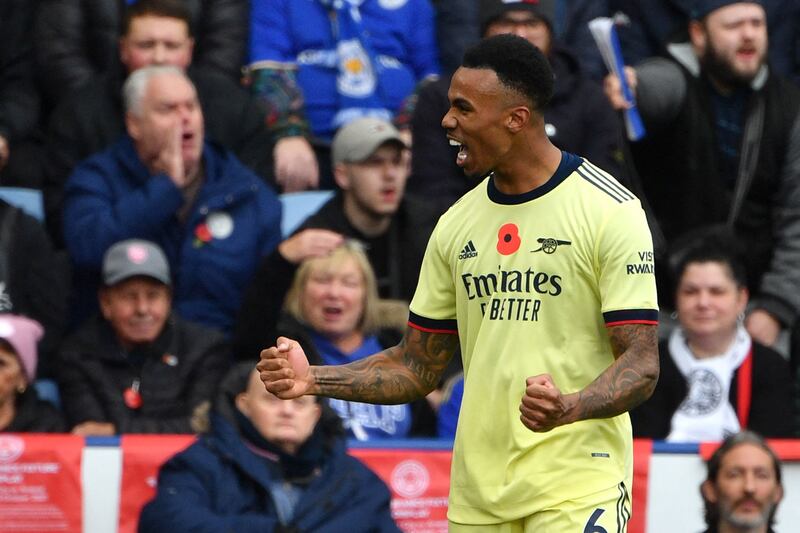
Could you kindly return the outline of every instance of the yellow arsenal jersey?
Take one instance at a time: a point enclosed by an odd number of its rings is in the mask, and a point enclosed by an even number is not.
[[[548,373],[565,395],[585,388],[614,361],[606,328],[628,323],[657,324],[657,307],[651,235],[639,200],[611,176],[577,156],[564,152],[557,172],[543,185],[523,195],[504,195],[494,185],[491,175],[457,202],[441,218],[430,239],[411,307],[410,326],[427,331],[458,333],[461,345],[465,378],[465,388],[454,448],[448,517],[452,522],[479,524],[513,520],[564,501],[627,483],[632,475],[632,439],[629,415],[582,421],[535,434],[520,422],[519,405],[529,376]]]

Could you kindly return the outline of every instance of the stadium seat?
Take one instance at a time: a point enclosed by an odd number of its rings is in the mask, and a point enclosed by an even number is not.
[[[36,390],[38,397],[43,400],[48,401],[60,410],[61,406],[60,391],[57,382],[52,379],[38,379],[34,381],[33,385]]]
[[[286,237],[292,233],[295,229],[301,225],[304,220],[314,213],[326,202],[333,196],[334,191],[328,190],[321,190],[317,191],[305,191],[288,193],[284,193],[279,196],[283,206],[283,212],[281,224],[282,235]]]
[[[34,189],[15,187],[0,187],[0,198],[4,200],[8,203],[17,207],[40,221],[44,221],[44,212],[42,195],[41,191]]]

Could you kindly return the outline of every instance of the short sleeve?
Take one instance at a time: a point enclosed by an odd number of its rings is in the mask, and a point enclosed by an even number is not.
[[[598,236],[597,256],[599,272],[599,284],[603,317],[607,326],[636,323],[643,324],[658,324],[658,309],[655,276],[655,267],[652,240],[644,212],[638,201],[628,201],[618,206],[606,220]]]
[[[452,270],[439,244],[441,221],[433,231],[428,243],[422,264],[416,290],[410,306],[409,326],[424,331],[436,333],[457,333],[456,306],[455,289]]]

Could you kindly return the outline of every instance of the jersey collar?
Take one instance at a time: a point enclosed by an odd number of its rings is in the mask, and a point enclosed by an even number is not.
[[[489,199],[495,203],[509,205],[521,204],[540,197],[548,193],[560,184],[582,164],[582,159],[576,155],[562,150],[561,160],[555,172],[548,181],[538,187],[524,193],[512,195],[503,193],[496,188],[492,174],[487,182],[487,192]]]

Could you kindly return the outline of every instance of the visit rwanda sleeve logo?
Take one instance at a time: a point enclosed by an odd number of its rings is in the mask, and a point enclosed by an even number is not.
[[[655,274],[654,255],[652,251],[638,251],[635,262],[626,264],[626,275]]]

